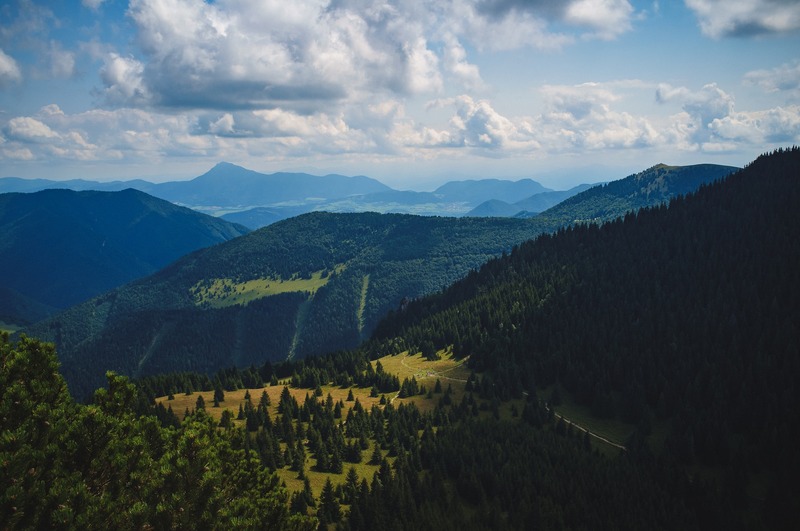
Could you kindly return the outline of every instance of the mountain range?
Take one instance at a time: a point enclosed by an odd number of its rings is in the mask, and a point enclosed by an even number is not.
[[[690,187],[717,180],[734,168],[714,166],[696,166],[680,168],[657,167],[606,186],[599,196],[593,187],[572,198],[569,208],[557,206],[532,219],[419,217],[407,215],[367,213],[355,214],[310,213],[282,221],[223,244],[192,253],[155,274],[102,295],[28,328],[26,333],[57,343],[67,381],[78,395],[96,388],[108,368],[135,376],[175,370],[213,371],[232,365],[241,366],[323,353],[333,349],[352,348],[365,338],[387,312],[412,299],[440,290],[487,261],[528,239],[584,220],[605,221],[631,210],[660,203]]]
[[[544,211],[571,197],[596,185],[583,184],[564,191],[545,191],[534,194],[524,199],[511,203],[495,198],[485,201],[467,213],[466,216],[492,217],[528,217]]]
[[[189,252],[241,236],[249,231],[245,227],[214,218],[131,189],[115,192],[81,191],[55,189],[31,193],[0,194],[0,285],[4,290],[3,305],[3,319],[21,324],[32,322],[49,308],[66,308],[135,279],[151,274]]]
[[[540,210],[544,210],[543,199],[548,207],[582,190],[577,187],[569,191],[555,192],[530,179],[514,181],[495,179],[468,180],[447,182],[432,192],[403,191],[393,189],[371,178],[362,176],[348,177],[334,174],[322,176],[283,172],[264,174],[223,161],[204,174],[190,180],[153,183],[141,180],[102,183],[83,180],[57,181],[38,179],[0,178],[0,192],[30,192],[56,188],[90,190],[118,191],[127,188],[134,188],[154,196],[255,229],[310,211],[403,213],[447,216],[486,215],[469,212],[485,201],[492,200],[513,204],[536,196]],[[532,210],[524,205],[507,215]]]

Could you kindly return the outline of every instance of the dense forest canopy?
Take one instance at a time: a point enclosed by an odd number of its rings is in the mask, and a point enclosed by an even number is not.
[[[760,157],[740,172],[688,196],[602,225],[578,225],[518,246],[509,256],[496,259],[441,293],[412,302],[402,312],[395,312],[377,327],[369,350],[414,346],[430,340],[437,347],[452,346],[457,355],[468,356],[472,369],[490,375],[502,399],[557,386],[565,389],[600,417],[618,418],[638,426],[637,437],[644,442],[655,425],[669,426],[663,445],[664,454],[687,466],[714,469],[730,480],[720,483],[744,493],[760,484],[761,493],[750,499],[776,504],[799,494],[789,478],[800,471],[800,461],[792,446],[800,424],[798,375],[800,371],[800,305],[800,217],[796,216],[800,200],[800,149],[795,148]]]

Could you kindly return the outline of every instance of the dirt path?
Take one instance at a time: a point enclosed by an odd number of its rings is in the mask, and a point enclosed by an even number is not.
[[[563,420],[564,422],[585,433],[587,433],[592,437],[604,443],[621,450],[627,451],[627,448],[623,445],[614,442],[604,437],[592,432],[586,428],[575,423],[557,412],[553,411],[555,418]],[[550,408],[546,405],[542,406],[547,410],[550,411]]]
[[[466,383],[466,379],[455,378],[446,376],[446,374],[460,367],[467,361],[469,357],[464,358],[459,363],[452,367],[442,371],[438,371],[410,366],[406,361],[408,355],[406,352],[401,360],[401,365],[415,373],[414,376],[419,380],[431,378],[438,378]],[[560,414],[554,411],[554,415],[557,419],[561,419],[566,423],[600,441],[620,450],[627,451],[626,447],[595,433],[584,427],[579,425]],[[390,400],[391,404],[399,395],[399,390]],[[548,412],[551,409],[546,405],[543,405]],[[526,397],[528,393],[523,393]]]

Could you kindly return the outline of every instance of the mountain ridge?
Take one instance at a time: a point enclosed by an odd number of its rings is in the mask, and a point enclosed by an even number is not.
[[[135,375],[190,368],[210,373],[239,360],[246,364],[285,359],[294,344],[298,357],[356,346],[386,312],[397,307],[403,299],[411,299],[442,289],[481,264],[544,232],[550,232],[575,223],[578,218],[609,220],[616,218],[621,204],[632,209],[661,203],[664,194],[634,194],[635,202],[626,196],[648,183],[630,176],[598,197],[591,189],[572,197],[573,203],[568,211],[550,210],[532,219],[428,217],[377,213],[343,214],[315,212],[284,220],[217,247],[190,254],[151,276],[107,293],[30,328],[29,333],[58,343],[68,381],[74,388],[91,366],[93,386],[102,376],[102,366]],[[696,168],[672,177],[697,182],[713,180],[718,175]],[[157,349],[161,354],[148,356],[147,363],[130,365],[128,360],[141,359],[143,349]],[[306,312],[299,338],[295,338],[296,317],[301,308]],[[248,356],[233,355],[234,345],[241,354],[241,344],[250,350]],[[369,278],[367,294],[362,294],[367,274]],[[136,329],[135,344],[126,343]],[[656,179],[659,174],[641,173]]]
[[[183,255],[198,248],[215,244],[247,233],[248,229],[184,208],[134,189],[112,192],[54,189],[37,192],[0,194],[0,252],[4,257],[0,269],[1,285],[49,306],[64,308],[157,270]]]

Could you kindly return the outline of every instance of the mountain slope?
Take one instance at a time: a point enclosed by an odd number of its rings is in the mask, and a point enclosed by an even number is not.
[[[539,193],[550,191],[539,183],[530,179],[523,179],[516,181],[511,181],[495,179],[482,179],[477,180],[451,181],[437,188],[433,193],[441,196],[452,202],[464,202],[473,207],[488,199],[494,199],[507,202],[516,202],[523,198]]]
[[[4,257],[0,264],[0,283],[43,304],[64,308],[155,271],[188,252],[234,238],[248,232],[245,228],[180,207],[131,189],[118,192],[77,192],[66,190],[47,190],[30,194],[0,194],[0,253]]]
[[[14,290],[0,286],[0,329],[3,323],[10,325],[14,328],[31,324],[39,321],[57,312],[57,308],[45,305],[36,301],[31,298],[21,294]]]
[[[510,204],[504,201],[492,199],[482,203],[468,212],[465,216],[470,217],[511,217],[521,212],[523,209],[518,208],[515,204]]]
[[[529,197],[510,204],[506,202],[498,200],[492,200],[482,203],[466,214],[468,216],[476,216],[480,217],[491,216],[495,216],[508,217],[518,215],[518,217],[531,217],[537,213],[544,211],[573,196],[590,188],[595,185],[583,184],[564,191],[552,191],[537,193]]]
[[[189,369],[207,373],[234,364],[242,366],[295,356],[300,357],[356,346],[386,313],[402,302],[443,288],[491,258],[534,236],[560,228],[560,219],[442,218],[401,215],[313,213],[285,220],[228,243],[187,256],[153,276],[89,301],[30,329],[26,333],[57,342],[68,381],[74,390],[92,390],[107,368],[134,375]],[[601,203],[590,194],[590,208],[601,208]],[[584,212],[584,203],[577,201],[576,211]],[[652,194],[643,200],[660,201],[660,197]],[[619,198],[607,195],[610,206]]]
[[[789,500],[800,496],[795,479],[800,468],[794,436],[800,429],[800,416],[795,406],[800,400],[798,338],[800,334],[800,216],[800,148],[764,155],[740,172],[665,206],[644,210],[603,226],[578,226],[526,243],[506,257],[495,260],[441,294],[413,302],[402,312],[395,313],[377,327],[371,349],[383,352],[431,343],[438,348],[450,346],[477,371],[483,371],[502,398],[527,394],[548,400],[542,390],[556,385],[565,390],[597,418],[615,418],[639,427],[626,446],[638,455],[661,451],[664,461],[684,464],[702,490],[707,480],[720,497],[736,517],[791,515]]]
[[[105,294],[28,329],[26,333],[57,342],[65,376],[75,392],[94,389],[108,368],[135,375],[186,369],[208,372],[234,364],[243,365],[287,358],[291,353],[299,357],[356,345],[378,320],[405,297],[414,298],[447,285],[482,263],[536,234],[535,224],[524,220],[468,220],[403,215],[310,213],[278,223],[219,246],[192,253],[150,277]]]
[[[667,201],[676,196],[685,194],[693,191],[703,184],[711,183],[728,175],[738,169],[734,167],[708,164],[684,166],[669,166],[659,164],[637,174],[599,186],[591,188],[566,200],[538,215],[529,215],[523,217],[538,217],[549,222],[562,225],[579,222],[596,222],[620,216],[643,207]]]
[[[536,194],[526,199],[513,204],[522,211],[533,213],[542,212],[556,205],[565,200],[589,189],[597,185],[591,184],[581,184],[570,189],[562,191],[555,191]]]

